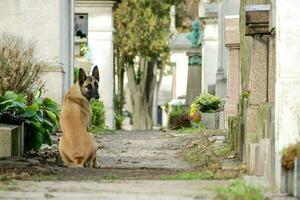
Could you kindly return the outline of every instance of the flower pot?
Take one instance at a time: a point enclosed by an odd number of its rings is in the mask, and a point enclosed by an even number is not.
[[[206,128],[211,129],[219,129],[219,116],[220,116],[219,112],[215,112],[213,113],[201,113],[201,120],[203,124],[204,124]]]
[[[281,192],[284,193],[288,194],[288,195],[292,196],[294,192],[294,169],[291,169],[287,170],[283,168],[282,167],[281,174]]]

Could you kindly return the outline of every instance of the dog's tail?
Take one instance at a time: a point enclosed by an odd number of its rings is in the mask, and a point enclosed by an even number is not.
[[[84,165],[84,157],[82,156],[79,156],[75,157],[73,161],[75,165],[83,167]]]

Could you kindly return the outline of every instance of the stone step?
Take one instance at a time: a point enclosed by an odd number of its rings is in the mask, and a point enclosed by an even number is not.
[[[24,147],[24,130],[23,125],[19,126],[20,125],[14,125],[4,124],[0,123],[0,158],[4,158],[14,156],[19,157],[23,155]]]

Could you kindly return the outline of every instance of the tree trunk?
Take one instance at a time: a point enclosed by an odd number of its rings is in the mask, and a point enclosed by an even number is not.
[[[152,113],[153,125],[156,126],[158,125],[158,99],[159,91],[163,76],[164,72],[164,66],[160,66],[160,70],[158,80],[155,85],[154,90],[153,104]]]
[[[138,94],[136,93],[135,95],[131,95],[132,108],[133,120],[133,128],[136,130],[151,130],[153,125],[152,119],[151,112],[148,112],[151,110],[149,102],[145,101],[144,97],[143,99],[144,94]]]
[[[133,128],[137,130],[151,130],[153,126],[152,116],[153,102],[154,88],[156,83],[155,66],[155,62],[147,62],[143,60],[139,63],[143,63],[140,67],[143,73],[138,81],[137,80],[133,66],[128,66],[127,68],[128,84],[130,93],[132,109],[133,123]]]

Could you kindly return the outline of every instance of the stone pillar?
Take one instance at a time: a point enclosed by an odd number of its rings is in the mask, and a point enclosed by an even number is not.
[[[62,100],[65,92],[72,82],[73,72],[73,4],[73,0],[43,0],[45,1],[29,0],[24,1],[16,0],[2,0],[0,8],[0,32],[7,32],[24,38],[28,42],[36,42],[36,55],[38,59],[44,61],[47,65],[43,70],[43,78],[46,84],[47,91],[46,95],[60,103]]]
[[[196,97],[200,95],[201,91],[202,77],[201,78],[202,74],[201,64],[197,64],[189,63],[188,70],[187,88],[186,99],[186,103],[187,105],[191,105],[191,104]],[[191,49],[187,54],[189,57],[189,59],[194,56],[201,57],[200,49]]]
[[[172,5],[170,8],[170,32],[172,33],[176,33],[176,25],[175,21],[176,17],[175,18],[176,13],[176,9],[175,5]]]
[[[218,38],[219,42],[218,53],[218,67],[216,75],[216,85],[215,94],[223,99],[226,98],[227,94],[227,89],[226,84],[227,80],[225,67],[224,60],[225,53],[224,50],[225,47],[224,42],[224,12],[225,14],[224,7],[224,1],[219,1],[218,4]]]
[[[259,108],[263,103],[267,102],[267,94],[268,86],[267,82],[268,78],[268,53],[269,31],[269,15],[270,5],[250,5],[245,7],[246,13],[246,36],[250,36],[253,38],[252,49],[251,48],[252,55],[249,72],[249,94],[248,105],[246,111],[245,138],[245,142],[246,146],[251,142],[258,142],[257,134],[258,122],[258,114]],[[247,147],[245,160],[249,162],[248,156]]]
[[[79,0],[75,2],[75,13],[88,13],[88,45],[91,51],[91,60],[94,65],[98,65],[100,73],[100,81],[99,85],[100,95],[101,100],[103,100],[105,108],[105,125],[109,128],[114,129],[115,125],[114,114],[114,107],[113,103],[114,93],[114,80],[113,57],[113,9],[114,1],[99,0],[100,1],[84,1]]]
[[[282,172],[281,169],[281,159],[282,149],[291,143],[299,142],[300,130],[300,69],[299,65],[300,61],[300,36],[299,38],[300,30],[300,14],[299,9],[300,5],[300,1],[294,0],[290,0],[288,3],[284,0],[277,0],[276,3],[276,74],[275,97],[275,151],[276,155],[275,160],[275,175],[276,173],[275,181],[278,190],[281,182],[280,177]]]
[[[202,75],[203,73],[202,80],[202,92],[211,92],[211,93],[215,92],[216,72],[217,72],[218,60],[218,22],[216,17],[212,17],[214,18],[208,18],[204,19],[205,26],[203,32],[204,34],[202,42]]]
[[[227,77],[227,95],[228,99],[226,103],[225,111],[226,115],[226,119],[230,116],[236,116],[238,113],[238,106],[241,93],[241,80],[240,57],[240,45],[239,20],[239,16],[227,16],[225,20],[225,46],[228,48],[229,52],[228,79]]]

